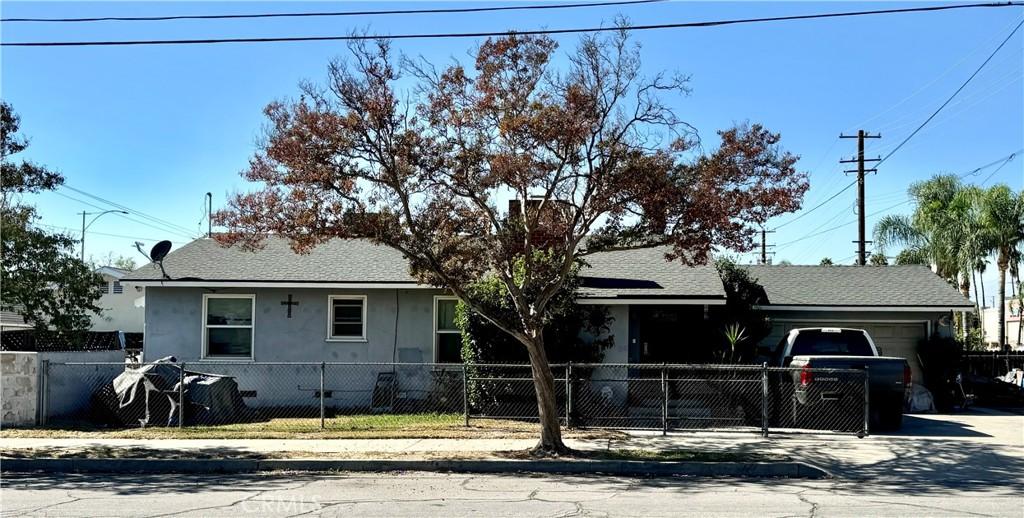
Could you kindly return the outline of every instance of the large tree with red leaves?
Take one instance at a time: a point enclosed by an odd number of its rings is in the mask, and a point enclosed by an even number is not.
[[[299,253],[332,238],[366,238],[403,252],[419,280],[448,289],[527,348],[535,382],[541,428],[538,452],[565,452],[556,410],[554,382],[545,352],[542,333],[553,297],[587,255],[604,250],[667,246],[667,259],[690,265],[706,262],[714,248],[750,249],[755,227],[773,216],[797,209],[807,185],[806,176],[795,169],[796,157],[779,149],[779,136],[755,124],[720,131],[721,145],[704,154],[691,127],[680,119],[662,97],[688,93],[686,78],[662,74],[644,78],[638,52],[625,29],[606,36],[584,36],[561,68],[552,64],[557,44],[547,37],[509,36],[485,41],[477,50],[473,68],[455,64],[439,69],[423,61],[396,57],[387,40],[353,43],[350,59],[332,62],[326,85],[303,84],[298,101],[272,103],[264,110],[269,120],[266,136],[243,177],[263,184],[259,191],[236,195],[217,218],[229,231],[220,236],[223,243],[257,247],[268,234],[286,236]],[[514,304],[515,319],[493,309],[471,287],[487,275],[498,278]],[[501,202],[510,199],[529,200],[515,205]]]

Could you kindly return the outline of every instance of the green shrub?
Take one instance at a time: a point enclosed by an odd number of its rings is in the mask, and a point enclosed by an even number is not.
[[[576,304],[575,295],[579,282],[578,269],[551,301],[545,316],[544,343],[549,362],[553,364],[566,363],[601,363],[605,350],[613,345],[615,337],[608,335],[612,320],[605,306]],[[530,378],[528,353],[524,345],[468,307],[465,303],[459,302],[456,312],[456,323],[462,332],[462,358],[467,367],[468,377],[509,378]],[[501,382],[470,382],[468,397],[475,409],[486,402],[497,403],[499,399],[513,397],[528,398],[533,396],[532,386],[524,382]],[[469,287],[474,300],[504,317],[506,321],[514,321],[513,302],[505,287],[497,278],[487,278]],[[485,372],[477,365],[496,364],[524,364],[522,368],[490,368]],[[574,370],[574,379],[588,376],[583,370]],[[558,370],[555,378],[564,376],[564,371]]]
[[[766,298],[763,288],[748,270],[738,265],[731,258],[720,258],[715,263],[727,295],[726,305],[716,312],[709,328],[718,330],[715,334],[708,336],[711,358],[715,361],[728,360],[728,363],[749,363],[756,357],[756,345],[771,333],[772,327],[766,315],[756,307],[765,302]],[[743,330],[742,338],[734,341],[729,338],[738,338],[737,330]]]
[[[599,363],[603,359],[604,351],[613,344],[614,337],[607,335],[612,320],[605,306],[581,305],[575,302],[575,292],[580,279],[574,274],[560,292],[554,296],[548,308],[544,333],[545,349],[550,363]],[[462,360],[469,364],[508,363],[529,363],[528,353],[523,344],[472,310],[464,302],[457,305],[456,322],[462,332]],[[513,315],[512,300],[503,284],[495,278],[488,278],[471,287],[475,300],[483,300],[488,307],[503,314]]]

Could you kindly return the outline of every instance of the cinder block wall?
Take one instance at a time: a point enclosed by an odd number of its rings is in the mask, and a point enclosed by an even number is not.
[[[34,426],[36,422],[38,398],[38,355],[33,352],[1,352],[0,357],[0,402],[0,427],[11,427]]]

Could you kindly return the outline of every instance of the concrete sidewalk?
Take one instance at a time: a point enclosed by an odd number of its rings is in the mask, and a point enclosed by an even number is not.
[[[840,435],[774,434],[767,438],[752,434],[726,433],[669,433],[634,432],[618,439],[567,439],[566,444],[572,448],[586,451],[632,449],[655,450],[678,450],[787,456],[792,460],[810,463],[833,473],[843,473],[858,477],[877,477],[912,480],[918,476],[935,472],[971,480],[983,480],[994,477],[1024,485],[1024,416],[995,411],[978,410],[967,414],[906,416],[904,426],[898,434],[863,437]],[[366,458],[368,454],[400,454],[406,458],[440,458],[446,452],[494,453],[529,449],[536,443],[533,439],[358,439],[302,440],[257,439],[241,440],[153,440],[80,438],[72,439],[11,439],[1,441],[4,450],[41,449],[78,449],[131,448],[181,452],[181,458],[200,453],[205,455],[303,452],[304,457],[350,453],[355,457]]]

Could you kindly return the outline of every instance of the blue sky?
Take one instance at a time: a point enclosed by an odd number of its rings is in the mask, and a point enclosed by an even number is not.
[[[215,209],[232,192],[248,188],[237,174],[246,165],[263,122],[262,109],[271,100],[296,95],[299,80],[323,80],[328,59],[346,52],[339,42],[204,46],[40,48],[3,48],[1,94],[22,117],[22,131],[32,139],[26,157],[64,172],[69,185],[200,233],[205,192],[213,192]],[[855,140],[838,140],[838,134],[861,128],[884,136],[868,143],[868,155],[885,154],[916,127],[966,79],[1024,15],[1024,7],[637,32],[647,73],[673,69],[691,76],[692,95],[672,102],[684,119],[699,129],[705,143],[716,143],[715,130],[743,121],[759,122],[782,134],[784,147],[803,157],[798,166],[812,175],[804,207],[813,207],[851,181],[836,161],[855,152]],[[808,3],[668,3],[532,12],[320,18],[68,24],[5,23],[3,41],[333,35],[363,28],[375,34],[575,27],[609,23],[619,12],[640,24],[926,5],[922,3]],[[925,129],[867,179],[868,215],[895,206],[890,212],[908,211],[904,195],[908,184],[940,172],[966,172],[1024,148],[1024,33],[1018,32],[974,81]],[[326,3],[274,2],[107,2],[3,2],[3,17],[242,13],[479,5],[483,2]],[[773,234],[770,241],[779,244],[776,260],[816,264],[824,255],[851,264],[855,250],[855,191],[850,189],[828,204]],[[177,246],[188,241],[188,232],[154,228],[110,214],[94,223],[87,238],[87,255],[135,255],[131,243],[171,239]],[[39,206],[43,224],[79,231],[82,210],[97,209],[52,192],[28,199]],[[465,57],[475,40],[400,40],[395,48],[436,62]],[[1006,183],[1019,190],[1024,182],[1023,155],[988,177],[994,166],[967,180]],[[564,50],[576,44],[576,36],[558,36]],[[798,241],[802,237],[848,222],[838,230]],[[61,191],[65,195],[106,207],[75,192]],[[770,226],[785,224],[793,215],[778,217]]]

